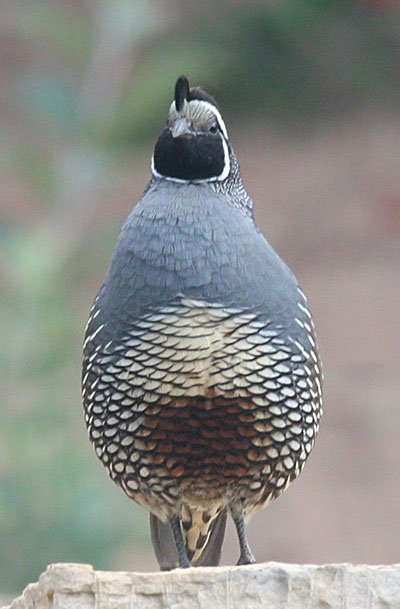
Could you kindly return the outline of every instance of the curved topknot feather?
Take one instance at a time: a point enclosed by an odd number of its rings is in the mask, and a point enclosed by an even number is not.
[[[242,182],[238,161],[229,140],[224,120],[214,98],[197,86],[190,88],[188,78],[180,75],[175,84],[175,96],[168,113],[168,120],[155,144],[151,179],[143,196],[125,222],[106,279],[93,305],[85,335],[82,389],[86,424],[98,457],[127,496],[149,510],[153,545],[161,570],[192,566],[215,566],[219,564],[227,514],[233,518],[240,549],[239,566],[255,562],[246,536],[245,518],[275,500],[301,472],[313,446],[322,411],[322,377],[311,314],[297,280],[258,229],[252,213],[252,202]]]
[[[182,109],[185,101],[187,101],[189,96],[189,82],[187,78],[182,75],[177,79],[175,87],[175,103],[176,109],[179,113]]]

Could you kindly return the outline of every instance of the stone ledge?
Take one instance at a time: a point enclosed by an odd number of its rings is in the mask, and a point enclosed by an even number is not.
[[[38,582],[27,586],[23,594],[4,609],[229,609],[400,609],[400,565],[374,566],[344,564],[316,565],[296,565],[269,562],[269,563],[238,567],[197,568],[158,573],[95,571],[92,566],[83,564],[52,564],[40,577]]]

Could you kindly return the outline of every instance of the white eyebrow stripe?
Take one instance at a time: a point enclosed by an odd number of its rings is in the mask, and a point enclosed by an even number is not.
[[[221,114],[217,108],[211,103],[207,101],[198,99],[193,99],[185,104],[195,103],[200,106],[202,105],[203,107],[214,115],[217,121],[219,127],[225,139],[228,140],[228,135],[226,127],[223,119]],[[175,102],[173,101],[170,108],[169,112],[169,116],[172,109],[177,116],[183,116],[185,113],[185,107],[181,112],[177,112]]]
[[[228,136],[226,127],[221,114],[217,108],[211,103],[205,100],[193,99],[188,102],[186,100],[185,104],[190,104],[192,101],[199,105],[203,105],[203,107],[214,115],[217,121],[220,130],[223,136],[221,139],[224,152],[224,167],[222,173],[216,176],[209,178],[194,180],[189,180],[168,176],[161,174],[156,170],[154,162],[154,155],[152,156],[151,163],[151,167],[152,175],[157,178],[162,178],[172,182],[183,183],[200,183],[222,181],[228,177],[231,167],[229,150],[227,142],[228,142]],[[171,111],[175,112],[179,116],[185,115],[185,107],[179,114],[176,110],[175,100],[171,104],[168,117],[170,117]]]
[[[226,127],[221,114],[217,108],[214,105],[207,101],[203,100],[199,100],[195,99],[196,100],[189,100],[192,101],[196,101],[200,104],[202,104],[215,115],[216,118],[219,126],[226,140],[228,140],[228,136]]]

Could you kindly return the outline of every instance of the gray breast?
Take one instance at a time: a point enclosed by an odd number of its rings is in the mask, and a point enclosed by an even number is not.
[[[134,499],[146,506],[161,519],[169,519],[182,505],[199,505],[200,512],[213,506],[216,515],[229,503],[240,501],[248,513],[277,497],[299,473],[313,445],[320,418],[321,389],[319,364],[308,305],[293,275],[256,228],[251,217],[229,204],[227,197],[216,193],[210,186],[179,185],[163,182],[148,190],[125,223],[105,283],[92,309],[86,334],[83,385],[86,422],[97,453],[116,482]],[[207,536],[199,536],[206,543]]]
[[[104,287],[99,296],[99,306],[106,315],[120,320],[141,316],[144,311],[166,305],[179,295],[259,313],[284,323],[299,314],[297,284],[294,276],[257,229],[252,218],[230,205],[226,197],[215,192],[210,185],[183,185],[161,182],[150,188],[128,218],[123,228]]]

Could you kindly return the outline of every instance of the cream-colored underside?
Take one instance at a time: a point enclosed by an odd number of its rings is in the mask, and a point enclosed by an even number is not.
[[[185,299],[179,308],[168,307],[138,323],[125,342],[127,347],[123,357],[113,364],[104,367],[103,380],[108,382],[110,374],[126,384],[118,388],[129,398],[138,398],[145,393],[156,391],[169,398],[211,397],[209,392],[230,397],[247,397],[251,386],[253,393],[258,384],[267,404],[268,398],[262,385],[265,380],[272,376],[271,369],[288,356],[272,343],[276,333],[267,330],[264,324],[257,321],[254,315],[245,315],[197,301]],[[285,366],[281,366],[281,373],[289,372]]]
[[[313,382],[304,360],[313,361],[315,357],[314,351],[307,353],[302,346],[302,360],[288,366],[288,354],[283,348],[277,332],[253,315],[196,300],[183,299],[179,304],[165,307],[137,322],[125,337],[123,355],[117,360],[111,346],[95,358],[102,371],[100,381],[106,386],[111,383],[117,388],[113,397],[119,404],[118,408],[139,414],[127,431],[134,434],[141,425],[147,408],[153,403],[159,406],[173,403],[174,407],[185,407],[193,397],[210,398],[210,408],[215,406],[215,397],[239,398],[245,410],[249,403],[256,418],[252,426],[260,433],[251,440],[257,450],[265,446],[265,453],[273,459],[278,455],[277,448],[286,445],[286,454],[281,447],[282,461],[276,468],[278,473],[293,470],[293,461],[290,456],[291,444],[295,450],[303,447],[296,470],[297,474],[310,451],[318,425],[311,415],[312,409],[310,402],[316,395],[304,400],[305,406],[301,406],[293,384],[302,376],[309,377],[298,382],[304,392],[313,391]],[[192,527],[185,532],[189,549],[195,550],[194,561],[202,552],[196,549],[197,538],[210,534],[210,525],[219,512],[229,501],[229,497],[211,498],[209,502],[206,495],[201,496],[194,506],[190,489],[181,486],[179,502],[182,518],[191,517]],[[135,500],[151,509],[163,520],[170,517],[172,506],[150,492],[139,490],[139,484],[134,481],[136,491],[123,487]],[[312,437],[306,438],[299,424],[301,417],[300,408],[304,408],[304,416],[312,418]],[[279,493],[289,484],[288,474],[282,473]],[[248,513],[261,507],[255,498],[246,509]],[[142,467],[139,474],[150,477],[150,469]],[[203,512],[211,513],[210,522],[203,523]],[[142,440],[131,438],[138,451]],[[261,482],[253,482],[258,488],[261,497]],[[296,378],[296,369],[304,373]],[[279,388],[274,382],[279,376]],[[289,412],[283,417],[283,408]],[[277,444],[271,446],[271,437]],[[266,503],[271,499],[266,497],[262,500]],[[109,418],[108,425],[115,423]]]

